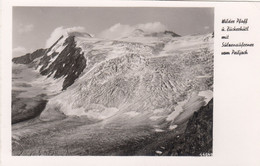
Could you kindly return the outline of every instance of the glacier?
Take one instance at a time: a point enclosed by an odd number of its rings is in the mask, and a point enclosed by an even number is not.
[[[141,138],[150,138],[146,141],[153,141],[160,134],[165,134],[173,139],[179,133],[183,133],[196,112],[209,104],[213,97],[213,48],[214,38],[211,34],[180,36],[172,32],[148,33],[141,30],[135,30],[132,34],[113,40],[97,38],[87,34],[75,32],[61,36],[50,48],[40,49],[20,57],[13,58],[13,88],[12,113],[13,123],[12,127],[13,147],[13,155],[42,154],[71,155],[80,154],[87,155],[132,154],[135,150],[135,154],[144,154],[133,149],[126,152],[114,150],[114,143],[121,139],[122,147],[127,146],[124,142],[134,140],[139,143],[136,148],[140,149]],[[87,151],[76,146],[73,153],[73,144],[83,144],[91,139],[96,139],[95,131],[101,135],[107,136],[93,144],[96,153]],[[108,144],[104,150],[96,150],[99,143]],[[58,143],[58,151],[54,151],[50,146],[54,143]],[[45,142],[46,146],[35,143],[35,139],[39,139]],[[70,146],[71,152],[64,150],[65,142]],[[67,134],[69,143],[64,140]],[[46,149],[38,152],[37,148]],[[115,136],[119,132],[124,135]],[[48,135],[50,131],[54,137]],[[33,142],[26,145],[26,141]],[[111,147],[113,150],[108,151]]]

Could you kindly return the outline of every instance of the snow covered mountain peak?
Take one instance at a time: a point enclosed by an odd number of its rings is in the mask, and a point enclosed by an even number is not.
[[[146,33],[141,29],[136,29],[129,34],[131,36],[142,36]]]

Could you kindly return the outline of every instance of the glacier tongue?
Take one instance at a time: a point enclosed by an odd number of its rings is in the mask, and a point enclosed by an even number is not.
[[[132,35],[112,40],[95,38],[87,34],[72,33],[61,38],[48,49],[39,49],[32,53],[13,59],[12,118],[12,147],[15,155],[55,154],[53,155],[97,155],[131,154],[143,149],[150,151],[157,155],[163,155],[167,153],[169,143],[173,141],[178,152],[179,145],[190,141],[189,147],[194,144],[194,139],[211,136],[212,123],[213,85],[213,40],[210,34],[206,35],[175,37],[172,32],[146,34],[138,30]],[[193,131],[197,132],[195,136]],[[150,152],[141,152],[145,154]]]
[[[188,36],[175,38],[163,37],[141,37],[137,35],[112,41],[110,40],[79,36],[75,37],[75,47],[80,49],[80,54],[82,54],[86,60],[86,66],[74,83],[64,91],[50,100],[41,115],[44,120],[49,116],[55,119],[64,116],[85,116],[91,119],[104,120],[112,118],[115,122],[119,118],[125,118],[124,123],[132,123],[131,119],[139,120],[146,124],[163,124],[157,130],[173,129],[175,125],[183,122],[202,106],[207,104],[212,97],[213,59],[212,41],[208,35],[194,36]],[[55,110],[55,116],[50,113]],[[65,62],[60,65],[66,67]]]
[[[203,105],[205,105],[212,99],[213,79],[213,40],[210,34],[204,35],[177,37],[162,34],[145,35],[141,31],[137,31],[132,35],[115,40],[101,39],[93,37],[87,34],[74,32],[65,34],[61,37],[47,50],[37,51],[41,54],[33,53],[36,58],[31,61],[27,60],[26,57],[16,59],[15,62],[28,63],[35,66],[36,71],[40,72],[43,76],[36,79],[33,84],[38,86],[41,85],[45,87],[46,93],[51,97],[40,117],[45,120],[58,118],[66,116],[85,116],[91,119],[101,120],[123,118],[130,123],[133,118],[147,124],[164,124],[159,126],[164,129],[182,122],[188,118]]]

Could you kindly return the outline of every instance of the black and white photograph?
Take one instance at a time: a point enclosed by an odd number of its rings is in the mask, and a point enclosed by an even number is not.
[[[214,7],[75,7],[13,6],[12,11],[12,59],[11,120],[11,150],[12,156],[175,156],[194,156],[207,157],[214,156],[213,149],[213,134],[214,126],[213,122],[214,48]]]

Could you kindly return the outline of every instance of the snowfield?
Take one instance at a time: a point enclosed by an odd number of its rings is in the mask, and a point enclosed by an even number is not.
[[[72,33],[62,37],[50,48],[37,52],[13,59],[13,92],[12,113],[15,118],[13,126],[13,155],[38,155],[42,154],[49,155],[95,155],[142,154],[145,152],[131,149],[123,152],[122,148],[128,148],[127,141],[139,150],[145,147],[156,148],[150,145],[157,137],[161,139],[172,138],[179,134],[184,132],[189,120],[193,117],[193,114],[202,108],[207,106],[213,97],[213,39],[212,34],[178,37],[168,33],[149,34],[139,30],[128,36],[114,40],[96,38],[86,34]],[[86,149],[79,146],[91,140],[93,144]],[[57,152],[50,147],[57,143]],[[159,150],[153,150],[158,155],[164,153]],[[147,138],[146,143],[140,143]],[[115,145],[118,140],[119,146]]]

